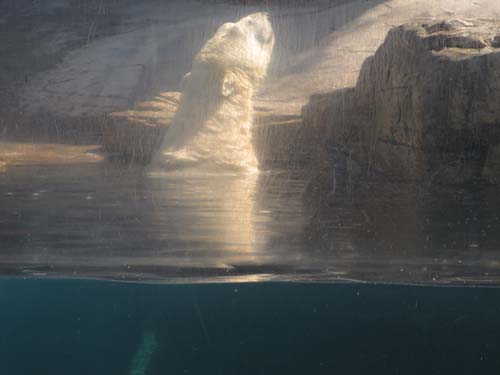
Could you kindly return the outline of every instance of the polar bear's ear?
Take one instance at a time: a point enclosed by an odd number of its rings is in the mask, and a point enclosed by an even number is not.
[[[227,97],[231,96],[235,91],[236,89],[236,85],[234,81],[234,78],[230,75],[226,74],[224,77],[222,85],[222,96]]]
[[[189,81],[191,74],[191,72],[187,72],[189,73],[185,74],[180,83],[180,90],[183,91],[184,91],[185,88],[188,81]]]

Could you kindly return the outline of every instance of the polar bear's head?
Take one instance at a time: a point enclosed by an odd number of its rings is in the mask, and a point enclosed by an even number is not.
[[[266,74],[271,57],[274,41],[274,35],[271,24],[268,18],[267,14],[258,12],[247,16],[234,23],[226,23],[219,27],[216,33],[203,47],[194,60],[193,66],[201,64],[214,64],[219,66],[228,71],[236,69],[245,72],[249,77],[254,87],[262,81]]]

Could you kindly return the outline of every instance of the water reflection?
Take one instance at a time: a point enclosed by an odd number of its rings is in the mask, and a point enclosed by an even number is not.
[[[419,281],[438,282],[442,279],[455,282],[485,282],[497,279],[499,274],[498,251],[500,244],[500,232],[498,187],[478,182],[456,186],[435,184],[398,182],[376,177],[360,182],[352,191],[348,191],[345,181],[337,182],[337,197],[332,196],[324,189],[319,191],[312,200],[316,202],[309,207],[313,212],[313,217],[306,231],[311,233],[312,241],[318,249],[317,258],[322,258],[321,254],[336,259],[336,266],[344,270],[349,275],[361,274],[363,279],[386,280],[388,274],[393,281]]]
[[[148,210],[147,217],[156,240],[165,255],[164,264],[171,264],[175,253],[174,265],[179,266],[222,269],[226,272],[238,272],[245,269],[260,269],[259,274],[270,266],[286,267],[299,261],[297,236],[300,236],[304,228],[304,221],[299,191],[304,186],[298,186],[283,180],[290,177],[287,172],[271,171],[258,174],[253,173],[245,174],[203,173],[199,171],[185,170],[176,172],[156,172],[148,173],[144,186],[151,198],[152,209]]]
[[[1,267],[12,272],[45,273],[56,272],[115,277],[147,278],[151,275],[161,274],[193,277],[205,275],[232,275],[272,273],[277,269],[300,264],[300,239],[305,221],[302,215],[301,191],[305,182],[292,178],[288,172],[275,171],[258,175],[204,174],[189,172],[151,173],[141,167],[130,167],[104,163],[73,166],[43,166],[17,167],[9,169],[0,183],[0,201],[2,250],[0,256]]]
[[[331,190],[330,181],[312,184],[309,171],[303,168],[274,170],[248,176],[181,173],[155,174],[140,168],[103,163],[68,165],[12,166],[0,178],[0,270],[2,274],[96,277],[133,280],[192,281],[264,279],[309,280],[342,280],[349,279],[398,282],[497,283],[500,279],[499,257],[500,231],[498,187],[475,185],[456,187],[438,185],[424,188],[418,185],[376,181],[359,183],[350,190],[338,175],[335,195]]]
[[[257,174],[239,175],[209,174],[197,174],[187,171],[166,173],[152,173],[147,177],[146,188],[151,195],[152,209],[147,216],[156,235],[156,240],[168,247],[173,238],[184,250],[185,257],[180,256],[176,264],[191,265],[199,263],[199,258],[203,259],[203,266],[228,267],[232,264],[258,261],[265,238],[256,234],[256,228],[255,201]],[[212,251],[196,250],[201,248],[212,249]],[[195,258],[189,258],[193,253],[197,254]]]

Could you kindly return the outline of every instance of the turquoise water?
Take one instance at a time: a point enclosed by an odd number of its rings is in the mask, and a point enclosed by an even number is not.
[[[12,375],[41,374],[101,374],[105,375],[182,374],[495,374],[500,368],[500,288],[430,287],[357,283],[335,284],[270,283],[161,285],[71,280],[16,280],[3,278],[0,282],[0,373]]]

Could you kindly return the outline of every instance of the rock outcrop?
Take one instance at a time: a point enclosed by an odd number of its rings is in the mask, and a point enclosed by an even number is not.
[[[476,22],[455,20],[435,23],[411,23],[392,29],[373,57],[368,58],[363,65],[356,87],[352,89],[313,97],[302,111],[305,124],[334,144],[349,148],[353,158],[370,170],[377,170],[389,175],[409,179],[431,176],[446,182],[460,182],[470,177],[484,177],[491,180],[500,176],[498,144],[500,144],[500,23],[484,21]]]
[[[181,93],[177,92],[163,92],[147,101],[139,102],[132,110],[114,112],[99,121],[99,132],[102,136],[100,142],[107,154],[113,159],[117,159],[129,162],[150,162],[154,152],[158,150],[167,129],[170,125],[176,113]],[[266,112],[255,109],[254,114],[255,127],[253,129],[254,147],[261,163],[267,162],[288,161],[290,155],[297,155],[298,160],[308,151],[301,150],[297,152],[295,140],[301,137],[302,123],[300,116],[296,115],[282,116],[275,116]]]
[[[150,161],[154,152],[159,148],[166,130],[176,113],[180,97],[180,92],[165,92],[160,94],[148,101],[140,102],[132,110],[111,113],[107,118],[102,127],[102,144],[105,150],[111,157],[131,161],[146,162]]]

